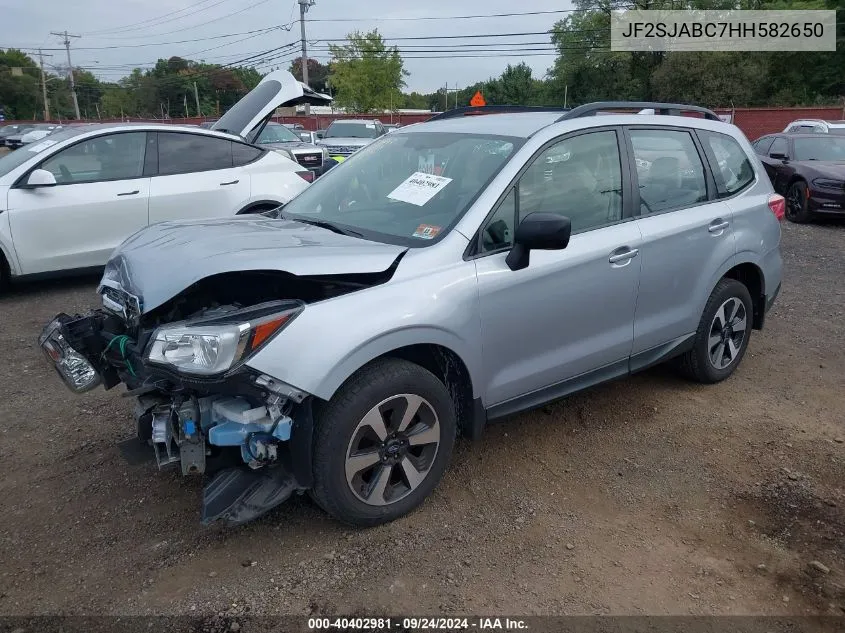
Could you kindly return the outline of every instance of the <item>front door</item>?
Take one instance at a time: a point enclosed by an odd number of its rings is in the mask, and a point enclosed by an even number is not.
[[[539,153],[481,230],[480,256],[476,258],[485,374],[482,388],[485,406],[505,408],[516,402],[526,406],[566,393],[568,385],[589,383],[591,376],[625,373],[632,343],[633,323],[640,268],[638,253],[641,238],[636,223],[624,217],[624,184],[617,130],[606,129],[564,137]],[[573,234],[567,248],[559,251],[531,251],[528,268],[512,272],[505,263],[518,220],[534,212],[557,213],[571,218]]]
[[[11,231],[22,274],[29,274],[100,266],[104,265],[112,251],[125,239],[148,224],[148,203],[150,179],[143,177],[146,139],[146,132],[121,132],[88,139],[66,148],[45,159],[38,167],[51,172],[56,179],[57,185],[32,189],[12,188],[9,193],[9,218]]]

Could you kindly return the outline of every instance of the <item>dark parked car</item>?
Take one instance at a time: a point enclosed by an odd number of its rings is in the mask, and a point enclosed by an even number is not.
[[[764,165],[775,191],[786,197],[786,218],[793,222],[800,223],[808,222],[817,216],[836,216],[845,217],[845,137],[828,134],[775,134],[762,137],[752,144]]]

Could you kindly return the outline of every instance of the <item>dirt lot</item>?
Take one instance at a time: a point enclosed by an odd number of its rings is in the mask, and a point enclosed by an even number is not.
[[[130,402],[115,391],[72,396],[42,361],[34,341],[42,325],[58,311],[81,310],[96,303],[93,279],[22,286],[0,299],[0,493],[0,614],[309,613],[706,614],[843,614],[845,588],[845,225],[784,226],[785,287],[764,332],[754,332],[749,353],[735,376],[721,385],[706,387],[688,384],[659,368],[491,427],[480,444],[461,443],[447,477],[421,509],[400,521],[372,530],[352,530],[326,517],[306,497],[295,499],[256,523],[235,530],[203,529],[198,524],[200,482],[157,472],[154,465],[127,466],[115,444],[133,433]]]

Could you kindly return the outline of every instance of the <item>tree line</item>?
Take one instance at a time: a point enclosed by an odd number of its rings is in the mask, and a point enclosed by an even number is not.
[[[536,78],[526,62],[506,65],[501,74],[459,89],[441,89],[430,93],[406,92],[407,73],[399,48],[388,45],[378,31],[349,33],[345,43],[328,47],[332,58],[327,64],[308,59],[309,83],[313,88],[331,93],[338,107],[362,113],[408,108],[438,110],[467,105],[475,92],[481,92],[488,104],[540,105],[571,105],[599,100],[650,100],[693,103],[714,107],[825,105],[842,103],[845,92],[845,24],[838,24],[836,52],[779,52],[775,53],[719,52],[610,52],[610,15],[613,10],[632,7],[632,0],[574,0],[575,11],[549,28],[549,40],[558,53],[546,76]],[[136,68],[117,82],[103,82],[87,70],[73,69],[79,104],[83,118],[219,116],[259,82],[263,74],[252,67],[229,67],[174,57],[159,60],[151,69]],[[39,119],[44,111],[39,68],[34,59],[19,50],[0,51],[0,106],[4,106],[6,118]],[[837,9],[842,0],[633,0],[637,9]],[[72,118],[74,112],[67,79],[47,72],[47,93],[52,117]],[[301,60],[297,59],[288,67],[301,80]]]

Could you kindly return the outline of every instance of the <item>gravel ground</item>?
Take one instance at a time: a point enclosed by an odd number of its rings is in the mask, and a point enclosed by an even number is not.
[[[755,332],[743,364],[730,380],[715,386],[693,386],[661,368],[595,389],[491,427],[479,444],[461,443],[445,480],[418,511],[390,525],[354,531],[325,516],[305,497],[293,499],[263,519],[238,529],[203,529],[198,523],[200,482],[122,461],[115,444],[133,433],[130,402],[115,391],[73,396],[40,358],[34,338],[55,312],[82,310],[96,303],[94,278],[19,286],[0,299],[0,499],[0,614],[295,614],[500,613],[517,614],[841,614],[845,604],[845,423],[845,225],[784,226],[785,287],[763,332]]]

